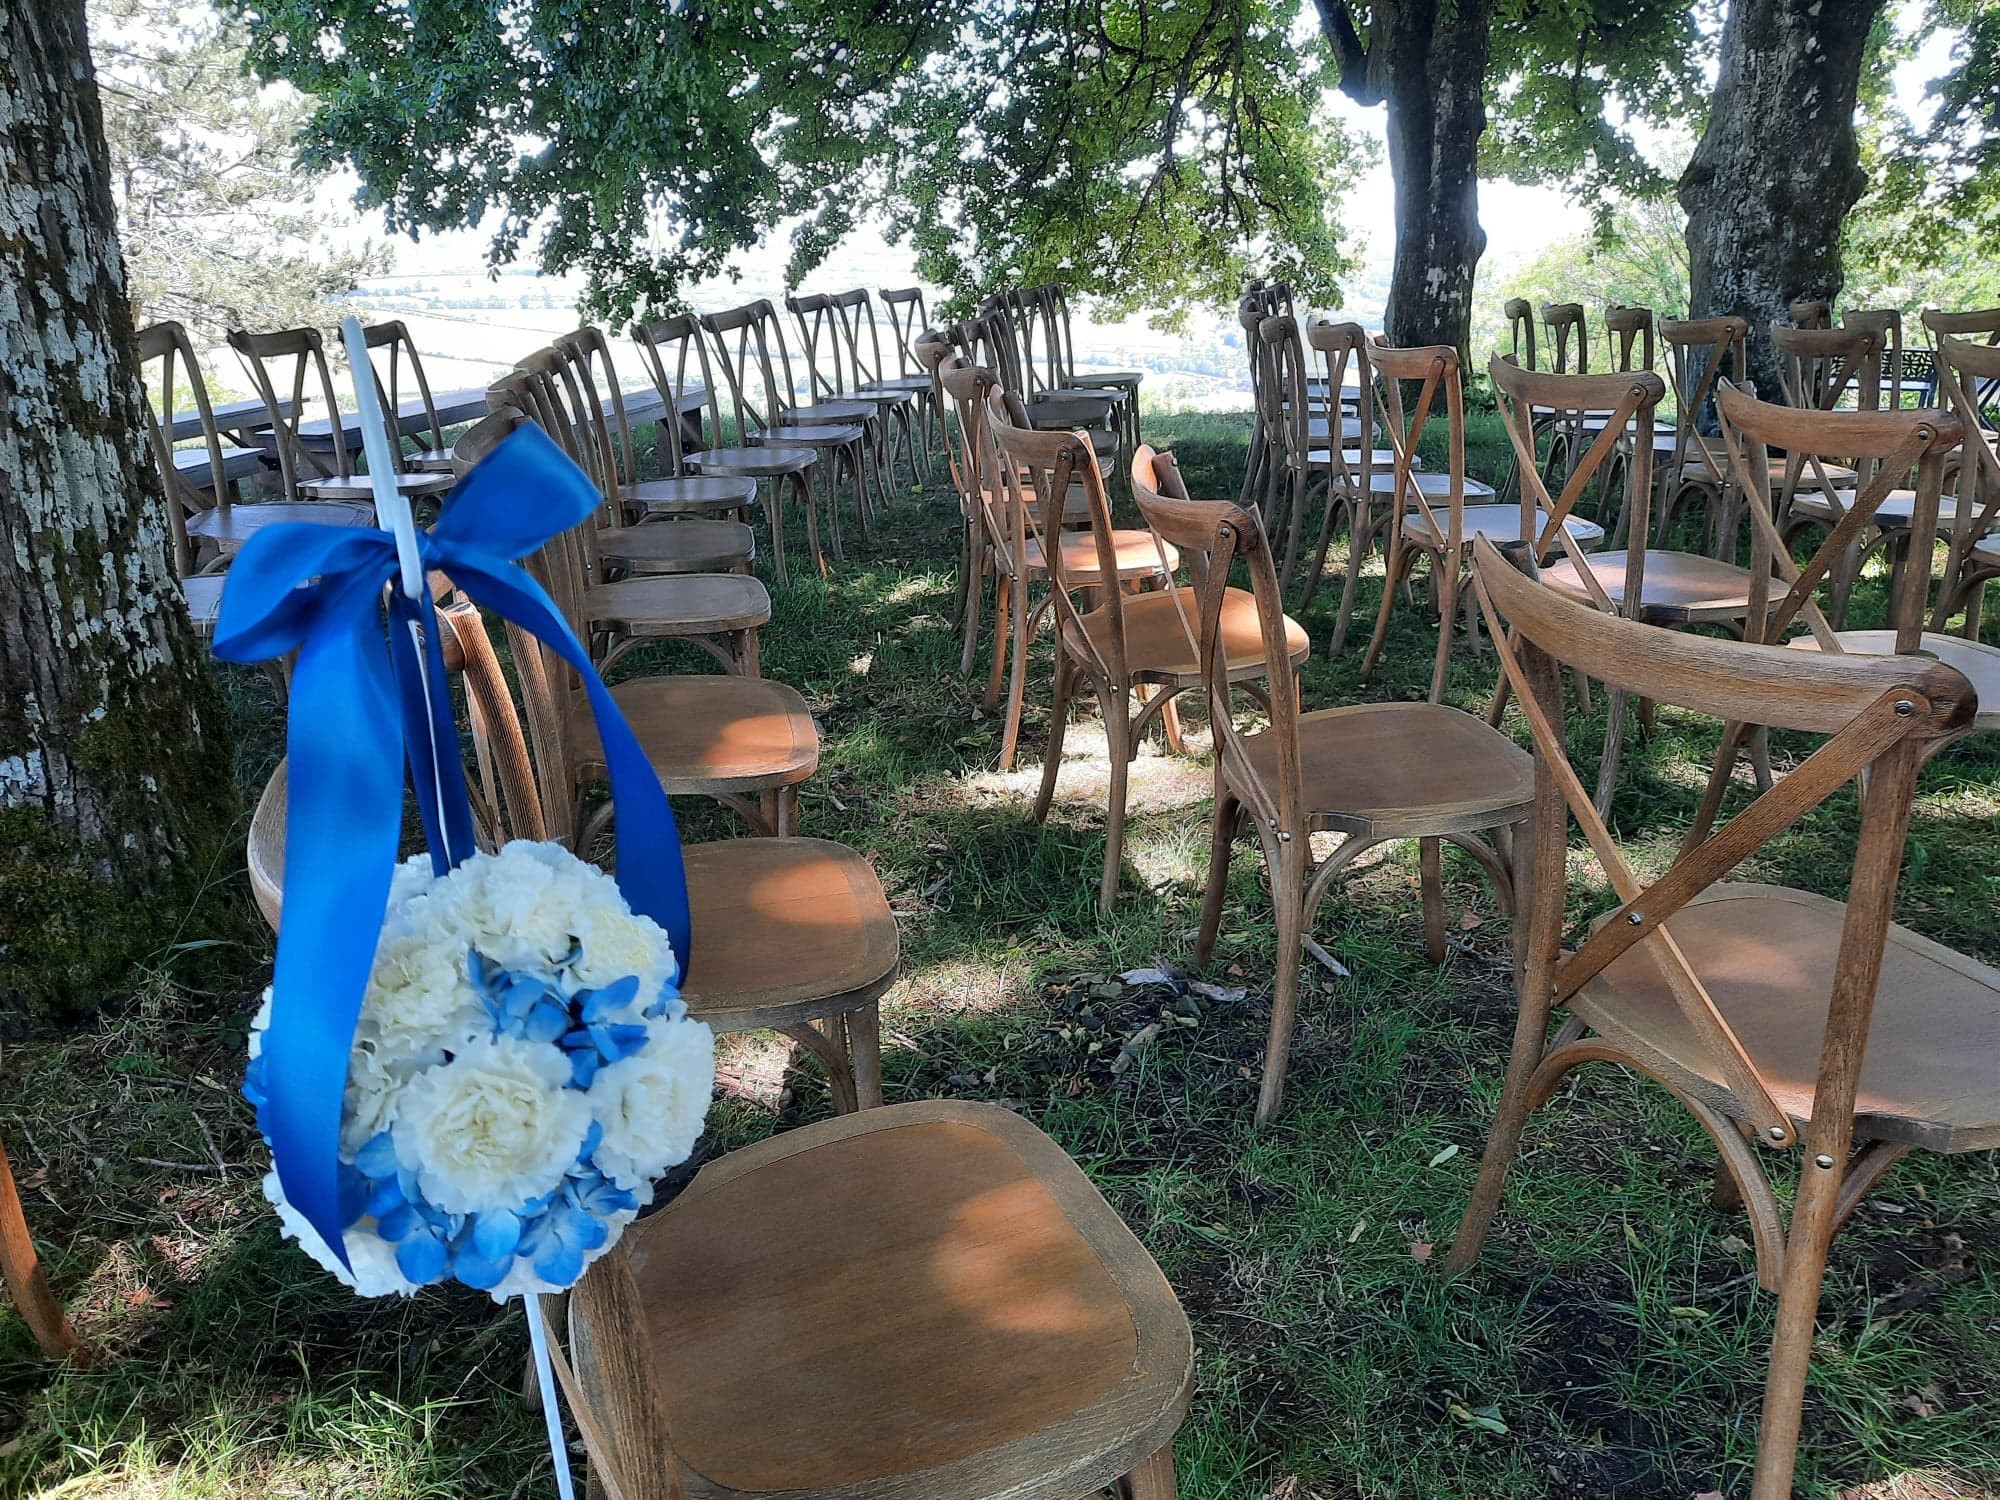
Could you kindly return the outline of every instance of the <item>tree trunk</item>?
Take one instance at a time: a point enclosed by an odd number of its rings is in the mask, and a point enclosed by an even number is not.
[[[87,46],[83,0],[0,0],[0,1002],[91,1007],[130,990],[132,965],[160,951],[183,919],[218,846],[234,825],[235,798],[218,697],[169,562],[164,492],[146,454],[132,327],[116,233],[100,105]]]
[[[1409,0],[1371,5],[1365,47],[1342,0],[1319,0],[1322,28],[1341,61],[1341,89],[1360,104],[1386,104],[1386,130],[1395,196],[1395,248],[1385,320],[1385,334],[1395,346],[1443,344],[1467,353],[1476,266],[1487,241],[1478,216],[1478,145],[1486,125],[1484,90],[1490,50],[1490,0],[1460,0],[1452,6]]]
[[[1688,215],[1692,317],[1738,314],[1750,323],[1750,376],[1765,399],[1781,399],[1768,325],[1786,317],[1789,301],[1802,295],[1832,301],[1843,284],[1840,249],[1843,220],[1866,186],[1854,124],[1859,78],[1871,28],[1884,0],[1732,0],[1722,36],[1720,70],[1706,131],[1679,184],[1678,199]]]

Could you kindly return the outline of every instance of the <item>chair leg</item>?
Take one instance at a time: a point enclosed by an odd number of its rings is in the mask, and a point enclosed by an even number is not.
[[[965,554],[964,572],[966,577],[963,622],[963,639],[960,671],[962,676],[969,676],[974,669],[985,591],[988,554],[983,538],[971,535],[969,527],[969,539]]]
[[[1444,1274],[1457,1275],[1469,1270],[1479,1255],[1502,1198],[1508,1172],[1516,1156],[1529,1112],[1528,1097],[1529,1083],[1544,1052],[1547,1013],[1539,1007],[1523,1005],[1518,1011],[1513,1044],[1499,1105],[1470,1200],[1443,1265]]]
[[[52,1359],[73,1355],[78,1349],[78,1340],[62,1308],[49,1287],[33,1245],[4,1147],[0,1147],[0,1278],[43,1353]]]
[[[1033,811],[1036,822],[1045,822],[1051,806],[1058,778],[1068,716],[1068,702],[1076,669],[1059,646],[1054,683],[1048,745],[1045,752],[1042,781]]]
[[[795,475],[765,480],[761,488],[767,522],[771,535],[771,553],[774,579],[781,587],[788,582],[788,576],[783,523],[784,498],[783,489],[787,484],[796,490],[801,476]]]
[[[1790,1494],[1800,1432],[1803,1400],[1825,1265],[1835,1229],[1846,1152],[1832,1154],[1833,1168],[1820,1169],[1806,1156],[1786,1245],[1782,1283],[1760,1425],[1758,1454],[1753,1479],[1752,1500],[1785,1500]]]
[[[1132,746],[1129,693],[1099,682],[1100,709],[1106,728],[1110,760],[1105,857],[1098,909],[1100,917],[1109,917],[1115,905],[1121,868],[1126,815],[1126,797]]]
[[[1410,565],[1412,552],[1398,543],[1393,545],[1384,581],[1384,590],[1373,633],[1360,671],[1360,680],[1365,685],[1369,680],[1385,643],[1396,588]]]
[[[1255,1120],[1260,1125],[1275,1118],[1282,1104],[1289,1053],[1296,1027],[1299,998],[1299,970],[1303,946],[1306,884],[1303,853],[1290,841],[1265,846],[1279,856],[1270,866],[1277,932],[1277,961],[1271,1022]]]
[[[879,1003],[871,1002],[868,1006],[850,1013],[847,1017],[849,1048],[858,1107],[867,1110],[884,1104],[881,1059]]]
[[[1219,784],[1214,799],[1210,861],[1193,960],[1197,967],[1205,966],[1210,961],[1218,935],[1239,812],[1238,802],[1225,786]]]
[[[988,679],[982,701],[982,708],[990,714],[998,707],[1009,645],[1010,606],[1015,588],[1015,579],[1003,573],[997,580],[995,607],[995,637]]]
[[[1600,818],[1608,818],[1615,790],[1621,754],[1628,699],[1623,690],[1609,689],[1608,720],[1594,805]]]
[[[1420,892],[1428,957],[1433,964],[1443,964],[1447,953],[1445,915],[1441,871],[1441,838],[1425,837],[1419,840],[1420,868]]]
[[[1452,636],[1458,604],[1459,568],[1454,560],[1442,560],[1441,592],[1439,606],[1439,638],[1436,653],[1430,696],[1433,703],[1441,699],[1451,651]]]
[[[1120,1500],[1177,1500],[1176,1479],[1173,1446],[1171,1441],[1146,1459],[1117,1483]]]
[[[1342,649],[1351,620],[1360,570],[1373,538],[1368,508],[1364,505],[1350,511],[1349,522],[1350,536],[1349,557],[1336,624],[1329,648],[1329,655],[1337,656]]]
[[[1007,699],[999,764],[1001,771],[1010,771],[1013,767],[1024,706],[1026,666],[1031,633],[1027,591],[1024,583],[1018,583],[1010,588],[1009,602],[1011,608],[999,623],[1005,634],[1011,652],[1011,668],[1007,689]],[[999,661],[999,642],[996,640],[995,661]]]
[[[1295,569],[1306,507],[1309,474],[1307,468],[1302,465],[1291,470],[1289,517],[1286,524],[1286,543],[1283,561],[1279,576],[1280,593],[1289,591]]]

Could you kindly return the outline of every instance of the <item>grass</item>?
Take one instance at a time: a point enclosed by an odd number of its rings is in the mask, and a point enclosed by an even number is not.
[[[1218,957],[1209,994],[1119,978],[1135,968],[1186,969],[1206,858],[1207,764],[1146,749],[1137,772],[1125,891],[1112,920],[1093,913],[1104,822],[1088,724],[1073,729],[1058,811],[1044,827],[1026,814],[1046,724],[1047,646],[1033,672],[1021,771],[993,772],[999,729],[957,667],[951,612],[955,510],[938,487],[900,500],[831,581],[776,589],[764,669],[807,694],[823,727],[824,765],[804,794],[805,829],[866,851],[902,920],[906,976],[885,1004],[889,1096],[1003,1099],[1045,1127],[1082,1163],[1160,1260],[1196,1325],[1200,1384],[1178,1455],[1188,1500],[1266,1496],[1687,1496],[1745,1489],[1774,1300],[1755,1289],[1745,1221],[1705,1206],[1713,1149],[1661,1091],[1605,1066],[1584,1070],[1536,1121],[1486,1258],[1455,1284],[1429,1264],[1454,1231],[1491,1117],[1511,1025],[1506,924],[1468,862],[1447,854],[1455,948],[1442,968],[1423,960],[1412,849],[1365,863],[1323,909],[1314,932],[1352,975],[1338,980],[1310,962],[1286,1115],[1271,1129],[1250,1128],[1274,962],[1269,904],[1253,849],[1238,854]],[[550,1492],[538,1426],[515,1396],[525,1339],[518,1317],[469,1292],[358,1303],[281,1242],[256,1190],[262,1153],[235,1090],[245,1026],[269,953],[243,949],[235,986],[191,994],[167,954],[96,1027],[16,1040],[0,1083],[0,1120],[52,1278],[99,1359],[66,1371],[36,1361],[19,1321],[0,1311],[0,1493],[53,1497],[502,1497]],[[1806,1494],[1926,1497],[2000,1492],[2000,1183],[1992,1156],[1905,1161],[1837,1245],[1826,1288],[1799,1480]],[[2000,962],[2000,748],[1972,740],[1926,772],[1899,914],[1923,933]],[[1630,743],[1614,824],[1643,868],[1662,868],[1696,800],[1714,726],[1665,710],[1650,744]],[[706,1151],[717,1152],[825,1113],[824,1084],[769,1038],[731,1038]],[[1318,648],[1304,675],[1307,706],[1424,693],[1436,628],[1416,608],[1399,608],[1375,686],[1358,687],[1359,640],[1336,662],[1323,654],[1338,590],[1324,590],[1304,621]],[[1840,894],[1856,820],[1846,794],[1760,854],[1748,874]],[[1197,493],[1234,494],[1246,435],[1241,418],[1150,414],[1148,439],[1178,449]],[[246,787],[269,770],[278,723],[259,676],[230,674]],[[1457,654],[1451,700],[1482,704],[1494,659]],[[1505,448],[1496,420],[1473,418],[1472,470],[1497,479]],[[1578,719],[1573,747],[1588,780],[1602,724]],[[690,837],[732,834],[725,815],[688,805]],[[1379,564],[1361,592],[1361,639],[1379,593]],[[1578,911],[1599,897],[1579,864]],[[1780,735],[1781,765],[1810,746]]]

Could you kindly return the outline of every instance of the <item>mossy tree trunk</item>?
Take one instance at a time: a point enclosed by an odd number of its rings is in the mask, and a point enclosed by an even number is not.
[[[1840,247],[1844,219],[1867,185],[1854,124],[1860,78],[1871,29],[1885,0],[1732,0],[1723,31],[1719,72],[1707,128],[1679,184],[1678,199],[1688,215],[1692,317],[1738,314],[1750,322],[1750,377],[1765,400],[1782,400],[1769,332],[1771,321],[1785,318],[1792,298],[1835,298],[1843,282]]]
[[[235,801],[218,697],[169,560],[164,493],[146,455],[133,335],[116,232],[101,111],[86,38],[84,0],[0,0],[0,1005],[94,1006],[130,988],[131,968],[169,940],[234,818]]]
[[[1401,346],[1440,344],[1467,352],[1476,268],[1487,243],[1478,212],[1478,149],[1486,127],[1485,86],[1491,51],[1490,0],[1436,4],[1418,0],[1381,0],[1367,7],[1365,36],[1346,0],[1317,0],[1322,32],[1340,62],[1340,89],[1361,105],[1383,104],[1395,203],[1395,246],[1384,324],[1389,343]]]

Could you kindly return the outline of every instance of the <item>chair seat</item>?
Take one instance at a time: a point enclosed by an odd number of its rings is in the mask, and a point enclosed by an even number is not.
[[[1108,420],[1115,393],[1105,392],[1092,393],[1064,391],[1056,394],[1046,394],[1028,403],[1025,408],[1030,426],[1038,430],[1055,430],[1098,427]]]
[[[849,396],[836,398],[806,405],[786,407],[779,413],[784,419],[777,427],[818,427],[868,421],[877,415],[877,405],[873,400]]]
[[[1188,1408],[1193,1372],[1192,1333],[1170,1287],[1130,1230],[1060,1147],[1016,1114],[993,1105],[939,1099],[879,1108],[794,1129],[711,1163],[668,1208],[630,1228],[624,1242],[643,1325],[630,1333],[648,1344],[684,1486],[691,1497],[845,1495],[894,1500],[924,1496],[1085,1495],[1104,1488],[1169,1442]]]
[[[802,424],[773,427],[748,435],[748,442],[757,445],[769,444],[813,449],[844,447],[862,441],[866,430],[864,426],[827,423],[811,425]]]
[[[1748,570],[1698,554],[1650,549],[1644,555],[1641,609],[1648,623],[1677,623],[1739,619],[1748,615],[1751,576]],[[1589,561],[1589,571],[1610,598],[1623,609],[1625,604],[1627,551],[1594,552]],[[1571,560],[1564,558],[1545,566],[1540,576],[1545,584],[1568,596],[1587,601],[1593,598]]]
[[[1201,673],[1198,653],[1189,632],[1198,628],[1200,604],[1196,590],[1184,586],[1175,591],[1152,592],[1121,598],[1128,669],[1135,681],[1199,681]],[[1258,676],[1268,669],[1262,631],[1254,594],[1231,587],[1224,592],[1220,620],[1223,651],[1232,677]],[[1080,616],[1091,648],[1109,660],[1110,624],[1106,606]],[[1311,649],[1306,631],[1288,616],[1285,620],[1286,653],[1295,665],[1304,662]],[[1071,623],[1063,629],[1077,655],[1088,656]]]
[[[1652,443],[1653,450],[1656,456],[1670,456],[1675,452],[1677,438],[1670,424],[1665,428],[1655,427]],[[1609,423],[1608,415],[1588,417],[1581,425],[1582,434],[1593,441]],[[1624,429],[1630,434],[1634,424],[1632,419],[1628,419]]]
[[[2000,567],[2000,538],[1987,538],[1975,543],[1970,550],[1973,557],[1989,566]]]
[[[854,850],[818,839],[754,837],[688,845],[684,852],[692,919],[692,951],[680,985],[691,1014],[721,1030],[786,1025],[846,1008],[829,1001],[885,989],[897,973],[900,957],[898,928],[874,870]]]
[[[1448,504],[1451,491],[1450,474],[1413,469],[1411,475],[1412,484],[1418,493],[1434,503],[1441,501]],[[1395,476],[1392,467],[1381,465],[1379,453],[1371,466],[1370,487],[1372,495],[1391,496],[1395,495]],[[1468,476],[1463,480],[1463,496],[1469,502],[1494,499],[1497,493],[1492,486]]]
[[[1142,371],[1095,371],[1079,371],[1064,381],[1064,387],[1133,387],[1142,383],[1145,377]]]
[[[631,679],[614,687],[611,692],[669,795],[715,795],[796,784],[810,777],[819,765],[820,739],[808,706],[794,689],[772,680],[729,674],[655,676]],[[601,780],[607,773],[597,729],[586,705],[568,716],[571,760],[580,779]]]
[[[927,375],[918,374],[892,377],[863,383],[858,389],[859,393],[870,394],[881,392],[901,392],[919,396],[928,394],[932,389],[932,379]]]
[[[1977,700],[1971,728],[1982,733],[2000,730],[2000,648],[1945,633],[1926,631],[1920,637],[1920,651],[1963,673],[1973,686]],[[1844,630],[1835,633],[1842,648],[1851,654],[1893,655],[1896,637],[1894,630]],[[1785,642],[1794,649],[1819,650],[1818,640],[1809,634]]]
[[[620,500],[629,507],[655,515],[693,514],[741,509],[756,504],[757,485],[754,477],[719,475],[681,476],[622,484],[619,491]]]
[[[189,614],[198,637],[205,640],[212,636],[219,614],[227,574],[197,574],[183,577],[181,582]]]
[[[1872,523],[1878,528],[1890,530],[1909,527],[1912,522],[1916,497],[1914,489],[1898,488],[1889,491],[1873,514]],[[1834,512],[1823,492],[1795,493],[1791,508],[1796,515],[1832,522]],[[1949,495],[1941,495],[1938,504],[1938,526],[1946,528],[1957,519],[1957,499]],[[1835,490],[1834,497],[1844,510],[1852,507],[1856,492],[1851,490]]]
[[[1497,545],[1520,539],[1520,509],[1518,505],[1468,504],[1463,511],[1463,544],[1468,550],[1475,535],[1483,534]],[[1442,506],[1429,511],[1430,526],[1425,526],[1423,517],[1413,513],[1405,518],[1405,527],[1423,540],[1441,546],[1448,534],[1449,514]],[[1604,530],[1595,523],[1573,515],[1565,518],[1564,527],[1582,548],[1590,549],[1603,540]],[[1538,534],[1547,525],[1548,514],[1538,508],[1536,526]]]
[[[212,490],[213,469],[208,448],[204,446],[176,449],[173,454],[174,464],[179,477],[195,489]],[[265,466],[265,453],[259,449],[220,444],[219,448],[225,482],[232,482],[261,472]]]
[[[345,527],[371,527],[376,524],[372,504],[331,501],[276,502],[229,505],[188,516],[185,529],[190,541],[209,541],[221,554],[230,555],[241,550],[250,537],[266,527],[277,524],[300,523]]]
[[[2000,1139],[2000,973],[1897,925],[1890,927],[1856,1099],[1859,1135],[1944,1151],[1988,1149]],[[1844,903],[1786,887],[1725,883],[1705,890],[1665,924],[1780,1106],[1801,1125],[1810,1116],[1822,1037],[1846,909]],[[1732,1109],[1714,1062],[1681,1011],[1646,944],[1623,953],[1570,1001],[1577,1014],[1608,1039],[1725,1110]]]
[[[750,527],[738,521],[690,518],[599,530],[596,537],[599,553],[608,564],[625,572],[647,574],[724,572],[751,561],[755,555],[755,537]]]
[[[1713,479],[1715,471],[1706,459],[1692,458],[1681,465],[1680,476],[1683,480]],[[1836,486],[1852,486],[1858,477],[1852,468],[1828,463],[1824,465],[1827,480]],[[1787,462],[1783,455],[1773,455],[1768,460],[1769,473],[1773,483],[1782,483]],[[1811,464],[1807,463],[1802,467],[1798,490],[1818,489],[1819,479]],[[1725,456],[1720,455],[1725,472],[1731,468]]]
[[[1082,525],[1089,521],[1091,513],[1088,491],[1083,480],[1077,479],[1072,481],[1065,495],[1062,519],[1062,525]],[[996,516],[1003,516],[1010,498],[1003,488],[998,491],[987,489],[986,496]],[[1024,478],[1022,486],[1024,500],[1035,518],[1040,519],[1041,508],[1028,482]]]
[[[1534,797],[1532,756],[1482,719],[1453,707],[1427,703],[1371,703],[1324,709],[1301,715],[1298,722],[1305,807],[1316,826],[1384,837],[1477,830],[1523,818]],[[1244,743],[1252,766],[1267,786],[1278,786],[1278,742],[1268,730],[1248,737]]]
[[[763,582],[749,575],[728,573],[641,576],[589,587],[583,601],[584,614],[594,629],[607,629],[631,636],[670,634],[713,634],[760,627],[771,618],[771,600]]]
[[[454,455],[452,448],[422,450],[405,454],[403,461],[409,468],[421,472],[449,473],[453,471]]]
[[[810,448],[771,445],[717,447],[688,454],[686,461],[690,468],[705,476],[769,477],[800,472],[810,468],[817,462],[817,454]]]
[[[373,501],[375,480],[367,475],[346,474],[326,476],[301,476],[297,486],[300,495],[319,500]],[[440,495],[452,487],[455,481],[451,473],[400,473],[393,476],[395,489],[410,499]]]
[[[1179,553],[1173,546],[1157,541],[1150,530],[1120,530],[1112,532],[1118,579],[1125,580],[1141,579],[1171,572],[1179,566]],[[1101,579],[1101,565],[1093,532],[1061,532],[1060,550],[1064,576],[1071,586],[1089,586],[1090,580]],[[1025,543],[1026,564],[1031,572],[1047,570],[1041,537],[1030,535]]]

